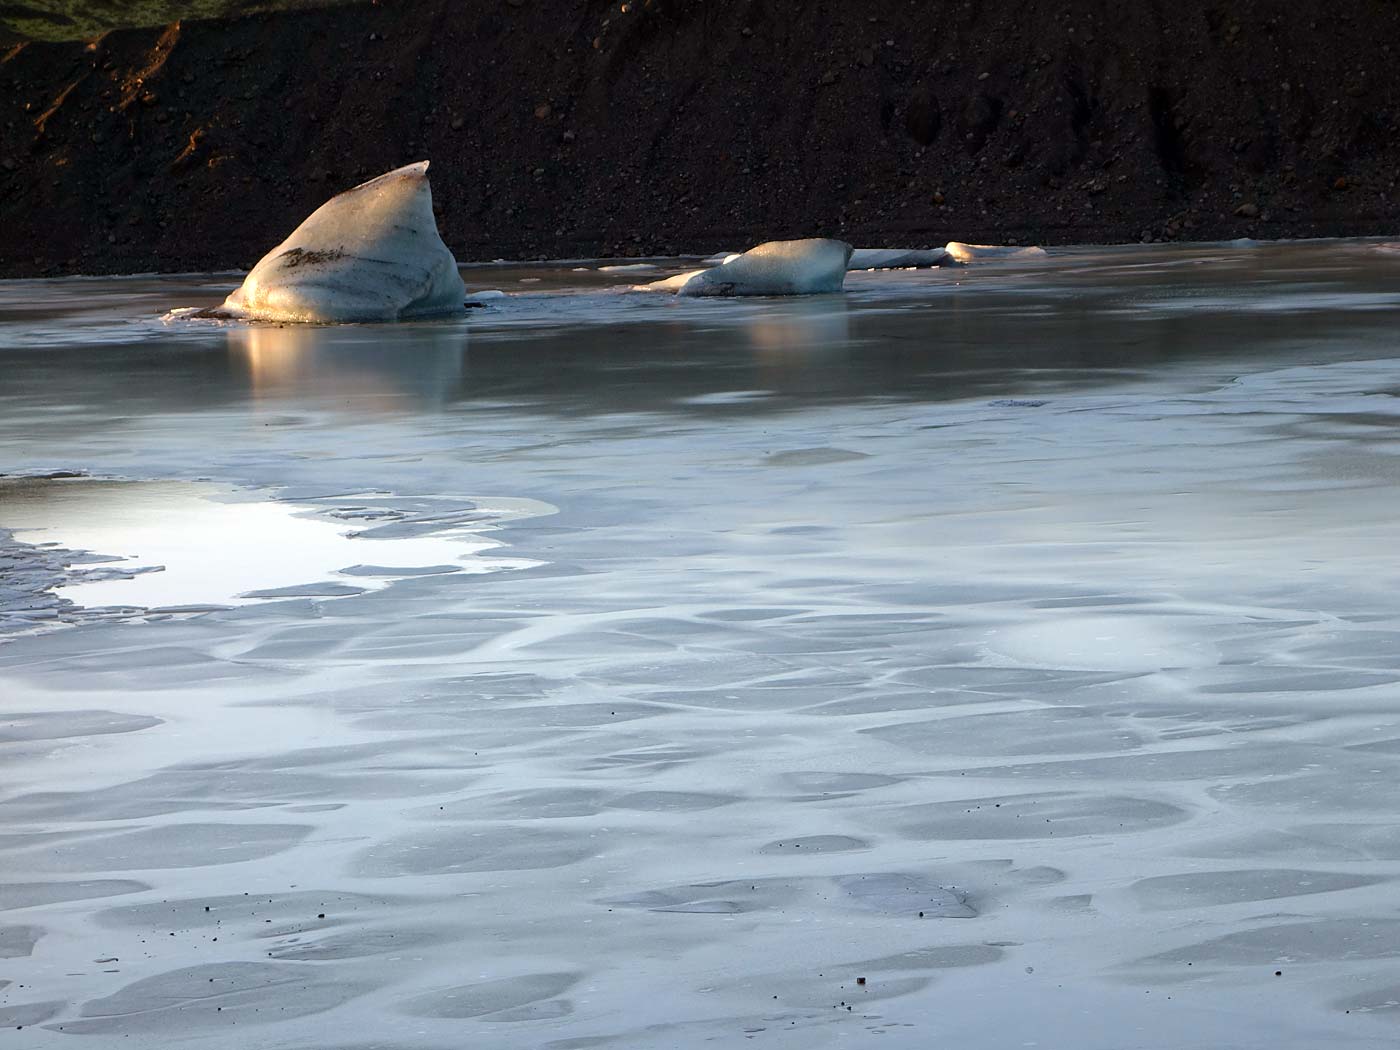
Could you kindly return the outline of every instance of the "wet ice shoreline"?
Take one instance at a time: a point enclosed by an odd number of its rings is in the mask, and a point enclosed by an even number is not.
[[[765,1039],[774,1046],[973,1045],[1381,1047],[1393,1040],[1396,716],[1394,519],[1395,266],[1277,249],[1249,258],[1185,249],[1113,253],[1051,275],[1009,270],[857,284],[841,303],[707,305],[621,321],[604,302],[581,333],[542,294],[462,325],[297,333],[131,333],[125,317],[83,325],[63,302],[7,345],[15,381],[0,412],[0,460],[10,472],[64,466],[132,478],[209,478],[307,501],[349,491],[541,500],[559,513],[507,522],[494,534],[521,571],[408,577],[346,598],[287,597],[185,619],[82,626],[4,644],[2,945],[12,945],[0,1005],[37,1045],[113,1040],[291,1047],[683,1046]],[[45,324],[72,336],[70,348],[23,349]]]

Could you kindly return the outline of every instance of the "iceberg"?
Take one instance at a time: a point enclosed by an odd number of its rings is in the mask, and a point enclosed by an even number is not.
[[[652,282],[645,285],[634,286],[634,290],[638,290],[679,293],[689,282],[692,278],[696,278],[708,271],[701,269],[697,269]]]
[[[237,291],[207,316],[272,321],[327,323],[392,321],[464,312],[465,289],[454,258],[440,237],[433,213],[425,160],[389,172],[338,195],[321,206],[255,265]]]
[[[783,296],[841,292],[852,247],[835,239],[811,238],[798,240],[767,242],[712,267],[688,272],[638,287],[645,290],[673,292],[682,296]]]
[[[941,266],[955,261],[947,249],[940,248],[927,250],[880,248],[858,248],[853,250],[847,265],[848,271]]]
[[[1047,253],[1041,247],[1025,246],[976,245],[953,241],[946,245],[946,252],[953,260],[959,263],[992,259],[1010,259],[1027,260],[1046,257]]]

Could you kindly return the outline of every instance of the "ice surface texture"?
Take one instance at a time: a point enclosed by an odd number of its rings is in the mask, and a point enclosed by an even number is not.
[[[852,249],[847,243],[831,239],[813,238],[800,240],[767,242],[709,269],[690,272],[644,286],[648,290],[673,291],[682,296],[777,296],[841,292]]]
[[[263,257],[216,313],[220,316],[258,320],[323,323],[389,321],[462,312],[465,292],[454,258],[438,235],[425,160],[387,173],[332,198],[315,211],[288,238]]]

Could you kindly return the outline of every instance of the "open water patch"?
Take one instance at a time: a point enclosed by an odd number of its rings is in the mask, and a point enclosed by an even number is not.
[[[535,501],[506,499],[486,501],[377,494],[337,496],[304,501],[278,498],[270,492],[197,481],[139,481],[77,477],[0,477],[0,527],[6,531],[0,553],[7,583],[0,585],[0,631],[82,619],[81,611],[115,614],[143,611],[189,613],[291,597],[325,599],[364,594],[406,577],[494,572],[528,567],[539,563],[500,555],[502,543],[485,535],[508,519],[552,513],[553,508]]]

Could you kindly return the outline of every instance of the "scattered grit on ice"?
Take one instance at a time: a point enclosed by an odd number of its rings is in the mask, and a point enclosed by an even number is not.
[[[338,195],[323,205],[254,267],[238,290],[208,316],[252,320],[329,323],[391,321],[461,313],[466,292],[454,258],[441,239],[433,213],[426,160],[387,173]]]

